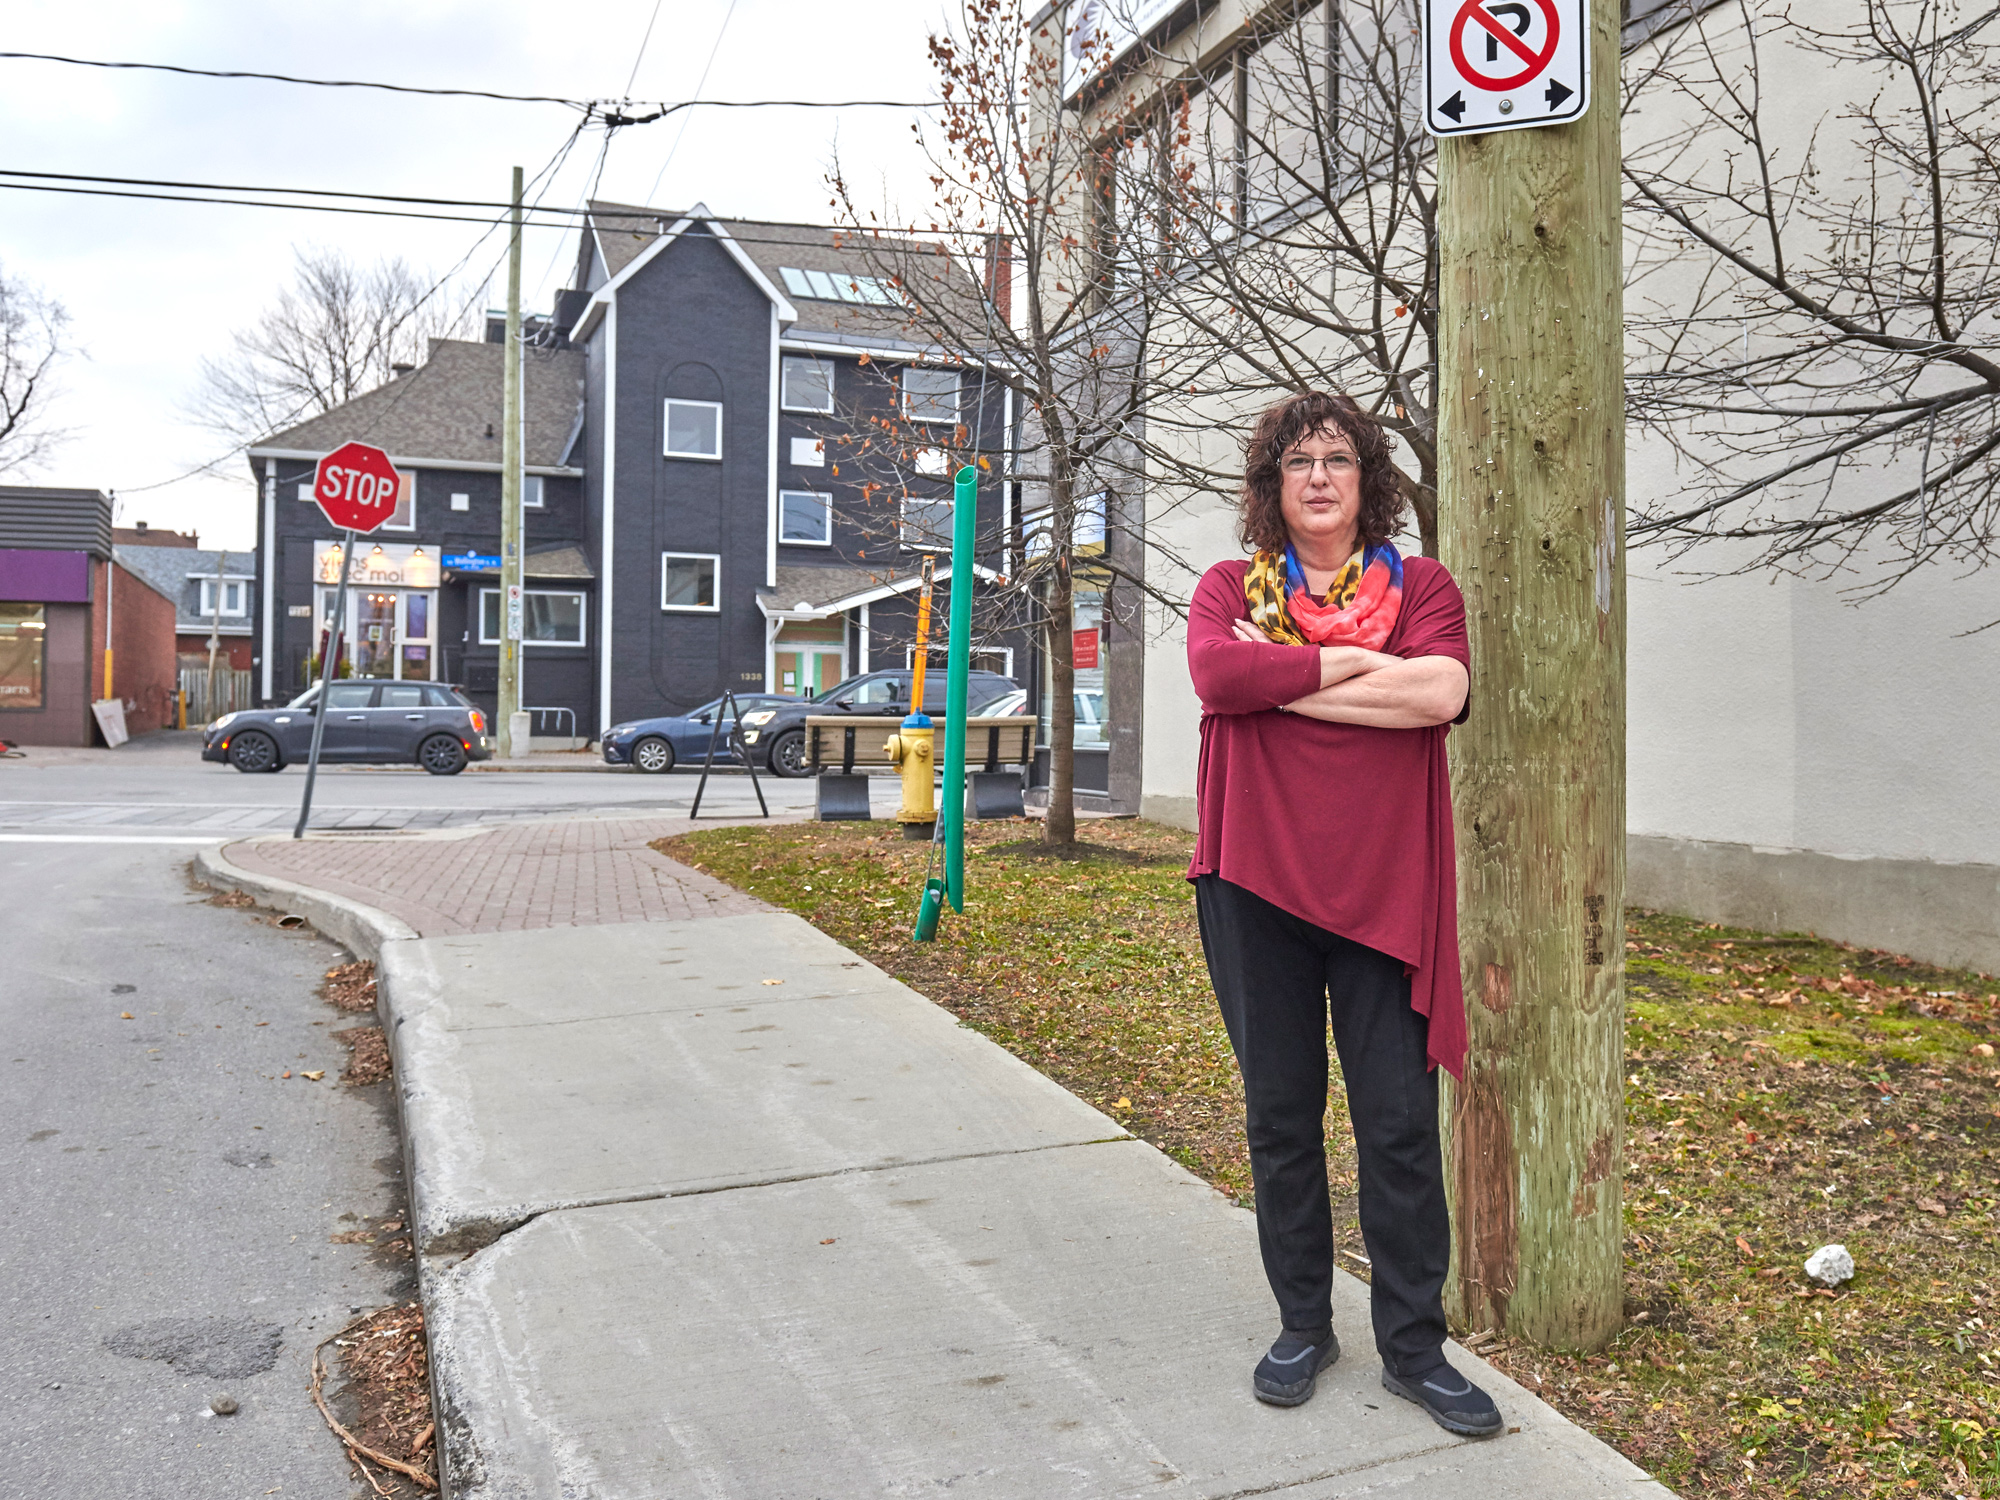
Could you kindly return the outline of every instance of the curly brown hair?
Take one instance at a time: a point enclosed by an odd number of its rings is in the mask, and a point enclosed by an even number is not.
[[[1406,503],[1391,459],[1388,433],[1377,420],[1345,394],[1306,391],[1288,396],[1264,411],[1246,444],[1243,485],[1239,499],[1239,535],[1244,546],[1254,551],[1281,552],[1289,540],[1281,509],[1283,455],[1312,434],[1347,437],[1362,470],[1358,542],[1371,547],[1388,541],[1401,527]]]

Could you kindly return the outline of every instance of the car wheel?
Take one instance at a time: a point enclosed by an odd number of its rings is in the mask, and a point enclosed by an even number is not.
[[[268,735],[255,731],[245,731],[232,738],[227,754],[229,761],[239,772],[248,773],[276,772],[280,767],[276,742]]]
[[[657,736],[647,736],[637,741],[631,749],[631,762],[635,769],[643,773],[656,774],[671,771],[676,763],[675,751],[669,741]]]
[[[804,729],[793,729],[780,734],[769,746],[769,768],[774,775],[786,778],[798,778],[810,775],[811,771],[806,752]]]
[[[435,775],[456,775],[464,769],[468,762],[466,751],[458,739],[448,735],[435,735],[422,742],[418,749],[417,760],[428,773]]]

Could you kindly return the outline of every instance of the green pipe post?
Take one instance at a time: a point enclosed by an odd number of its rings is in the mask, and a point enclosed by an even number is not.
[[[977,494],[977,470],[966,464],[955,476],[954,521],[947,669],[946,743],[940,811],[944,821],[946,893],[954,912],[962,913],[964,897],[965,753]]]

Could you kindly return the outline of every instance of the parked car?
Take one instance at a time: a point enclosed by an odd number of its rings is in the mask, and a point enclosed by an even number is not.
[[[863,674],[843,682],[816,699],[785,697],[743,715],[743,739],[754,760],[780,777],[803,777],[811,774],[803,722],[810,715],[852,714],[900,718],[908,715],[913,673],[908,668]],[[971,716],[984,715],[991,704],[1021,690],[1018,683],[1000,674],[974,670],[968,677],[968,703]],[[942,670],[926,673],[924,711],[936,721],[943,718],[946,687]]]
[[[434,775],[455,775],[471,761],[492,757],[484,715],[459,689],[445,684],[357,678],[335,681],[329,691],[320,757],[322,763],[415,763]],[[244,773],[275,772],[308,759],[320,684],[316,684],[284,707],[226,713],[205,729],[202,759],[227,763]]]
[[[700,765],[707,756],[712,738],[716,743],[716,763],[738,761],[732,742],[733,718],[723,718],[718,733],[715,721],[724,701],[719,698],[679,716],[665,716],[629,721],[613,726],[603,737],[601,751],[606,764],[630,765],[640,772],[655,774],[667,772],[684,763]],[[736,705],[749,722],[751,714],[767,706],[792,702],[788,697],[766,694],[737,694]]]

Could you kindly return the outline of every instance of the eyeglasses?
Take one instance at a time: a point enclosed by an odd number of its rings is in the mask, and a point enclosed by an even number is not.
[[[1318,466],[1323,465],[1329,477],[1342,476],[1352,471],[1358,466],[1352,454],[1337,453],[1320,457],[1296,453],[1288,455],[1282,460],[1281,467],[1285,474],[1293,476],[1307,476]]]

